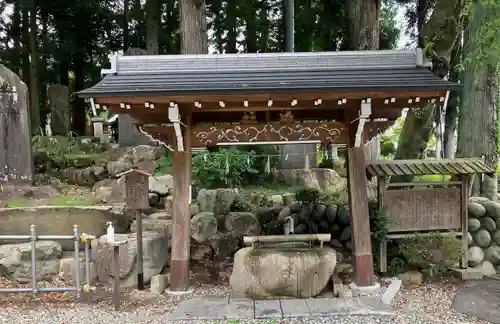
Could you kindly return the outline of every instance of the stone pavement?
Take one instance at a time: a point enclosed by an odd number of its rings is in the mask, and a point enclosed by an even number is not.
[[[267,300],[234,299],[227,296],[219,296],[215,297],[197,297],[183,301],[176,310],[166,315],[168,320],[220,320],[243,319],[281,319],[297,317],[317,317],[332,316],[365,315],[394,316],[395,314],[391,307],[385,306],[381,303],[379,297],[342,298],[293,299]]]
[[[452,309],[460,313],[475,317],[496,324],[500,324],[500,281],[493,279],[484,279],[486,280],[469,281],[464,283],[463,287],[461,287],[456,295],[452,304]]]

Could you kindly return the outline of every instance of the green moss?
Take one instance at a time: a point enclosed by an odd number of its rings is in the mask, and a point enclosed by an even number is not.
[[[96,203],[92,201],[86,199],[82,197],[71,195],[63,195],[49,199],[43,199],[43,205],[54,206],[63,206],[67,207],[78,206],[89,206],[96,205]],[[15,200],[7,201],[7,207],[12,208],[16,208],[32,206],[32,204],[38,200],[19,199]]]
[[[431,182],[436,181],[449,181],[451,178],[452,177],[448,175],[442,176],[444,175],[423,175],[425,176],[421,176],[415,177],[415,181],[427,181]]]
[[[18,199],[19,200],[15,200],[9,201],[7,203],[7,207],[13,208],[24,207],[26,206],[26,200]]]

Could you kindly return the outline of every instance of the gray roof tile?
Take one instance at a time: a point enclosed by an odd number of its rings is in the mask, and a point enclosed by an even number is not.
[[[117,58],[116,73],[108,75],[96,85],[79,93],[82,97],[105,96],[191,94],[204,93],[243,93],[280,92],[353,91],[414,90],[449,90],[456,85],[436,77],[428,68],[417,66],[417,54],[413,51],[359,51],[354,52],[279,53],[251,54],[196,55],[121,56]]]

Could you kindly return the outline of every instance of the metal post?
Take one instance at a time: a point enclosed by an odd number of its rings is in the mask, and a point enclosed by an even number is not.
[[[143,233],[142,224],[142,214],[140,211],[136,210],[135,209],[137,228],[137,233],[136,237],[137,241],[136,245],[137,247],[137,289],[140,290],[144,290],[144,286],[143,263],[143,252],[142,231]]]
[[[285,38],[286,52],[294,52],[294,33],[295,29],[294,22],[294,0],[282,0],[286,2],[284,6],[285,10],[285,22],[286,36]]]
[[[31,256],[32,277],[32,287],[33,297],[36,297],[37,291],[38,291],[37,286],[37,281],[36,272],[37,274],[36,267],[36,241],[37,241],[35,225],[31,225],[30,227],[31,237],[31,249],[32,247]]]
[[[74,244],[75,266],[76,266],[75,273],[75,281],[76,289],[77,293],[76,293],[78,300],[80,297],[80,292],[81,288],[80,283],[80,272],[79,251],[79,247],[80,239],[78,231],[78,225],[73,225]]]
[[[90,286],[90,262],[89,241],[95,239],[95,237],[84,233],[80,236],[78,232],[78,226],[74,225],[73,235],[36,235],[36,225],[30,225],[30,235],[0,235],[0,239],[5,240],[30,240],[32,249],[31,248],[32,287],[8,288],[0,288],[0,293],[21,293],[32,292],[35,297],[38,293],[49,292],[59,292],[76,291],[78,298],[81,294],[82,289],[81,285],[79,255],[79,245],[80,241],[85,243],[85,267],[87,284],[83,288],[84,292],[90,292],[95,288]],[[77,267],[75,272],[76,276],[75,280],[76,286],[74,287],[56,287],[38,288],[37,283],[36,256],[36,242],[40,240],[73,240],[75,244],[75,262]]]
[[[89,244],[88,240],[85,240],[85,247],[84,251],[85,255],[85,272],[86,282],[84,286],[84,293],[87,294],[87,300],[90,304],[91,300],[90,289],[91,285],[90,272],[90,261]]]

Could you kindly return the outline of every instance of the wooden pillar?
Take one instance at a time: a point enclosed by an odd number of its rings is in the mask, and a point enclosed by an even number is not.
[[[353,249],[355,265],[355,282],[357,286],[372,286],[374,275],[369,216],[365,156],[363,143],[358,147],[354,147],[354,140],[358,125],[357,118],[358,111],[345,111],[346,123],[348,131],[347,170],[347,178],[349,197],[350,222],[352,234]]]
[[[173,219],[172,242],[172,249],[170,271],[171,291],[188,291],[190,247],[190,220],[189,203],[191,175],[191,154],[190,150],[191,146],[190,139],[190,117],[188,117],[184,134],[184,152],[173,151]]]

